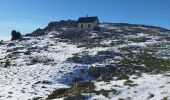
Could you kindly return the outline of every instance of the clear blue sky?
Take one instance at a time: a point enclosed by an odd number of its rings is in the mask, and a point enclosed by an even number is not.
[[[117,22],[130,23],[143,24],[154,25],[164,27],[170,29],[170,0],[0,0],[0,38],[8,38],[10,37],[10,33],[12,29],[18,30],[23,34],[29,33],[36,29],[40,27],[41,28],[45,27],[50,21],[55,21],[65,19],[72,19],[76,20],[81,16],[86,16],[87,14],[90,16],[99,16],[101,22]]]

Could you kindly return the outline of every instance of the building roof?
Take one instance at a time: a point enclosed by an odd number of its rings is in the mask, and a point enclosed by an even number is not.
[[[78,19],[78,23],[86,23],[95,22],[97,20],[99,23],[98,17],[94,16],[96,17],[81,17]]]

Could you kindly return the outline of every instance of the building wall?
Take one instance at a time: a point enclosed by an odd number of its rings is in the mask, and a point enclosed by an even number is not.
[[[98,26],[98,22],[96,20],[94,23],[78,23],[78,30],[81,31],[85,30],[86,32],[86,30],[89,31],[94,30],[94,28]],[[90,28],[88,27],[89,25],[90,24]],[[83,28],[80,26],[83,25]]]

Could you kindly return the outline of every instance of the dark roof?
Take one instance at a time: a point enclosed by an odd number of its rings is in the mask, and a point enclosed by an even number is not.
[[[95,22],[97,20],[99,23],[98,17],[81,17],[78,19],[78,23],[84,23]]]

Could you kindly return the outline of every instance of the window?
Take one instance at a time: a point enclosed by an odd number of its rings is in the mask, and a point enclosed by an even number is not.
[[[83,28],[83,24],[81,24],[81,28]]]
[[[90,29],[91,28],[91,24],[88,24],[88,28]]]

